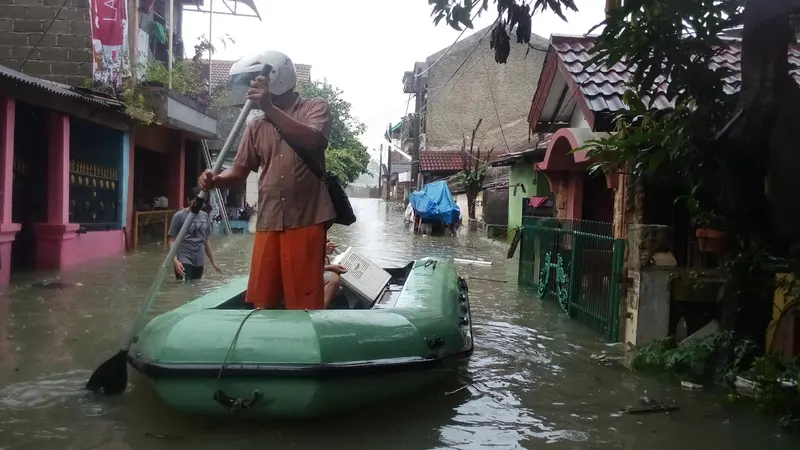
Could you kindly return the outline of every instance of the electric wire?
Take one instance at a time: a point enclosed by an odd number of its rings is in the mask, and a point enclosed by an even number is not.
[[[60,15],[62,11],[69,1],[70,0],[64,0],[64,1],[57,11],[53,18],[48,25],[33,48],[30,51],[23,61],[21,63],[18,70],[21,71],[26,63],[31,57],[38,48],[44,38],[49,32],[50,29],[54,23]]]

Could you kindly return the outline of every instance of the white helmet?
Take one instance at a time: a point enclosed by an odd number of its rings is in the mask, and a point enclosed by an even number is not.
[[[272,95],[281,95],[294,89],[297,83],[297,76],[295,66],[290,58],[283,53],[276,51],[269,51],[253,56],[243,57],[231,66],[229,84],[238,87],[249,88],[251,82],[259,73],[265,64],[269,64],[273,67],[269,77],[269,90]]]

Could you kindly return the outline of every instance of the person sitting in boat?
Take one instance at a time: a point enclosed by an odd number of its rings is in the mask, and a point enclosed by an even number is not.
[[[195,217],[183,242],[179,243],[180,247],[173,263],[176,279],[184,281],[202,279],[204,268],[204,252],[208,257],[209,261],[217,273],[221,273],[221,269],[215,260],[215,255],[209,239],[212,229],[212,225],[207,211],[211,207],[206,203],[205,207]],[[170,247],[175,244],[175,240],[183,224],[190,212],[189,210],[194,203],[193,199],[188,206],[178,211],[173,215],[168,232],[168,240]],[[192,192],[192,198],[196,198],[200,192],[200,188],[195,187]]]
[[[330,256],[335,251],[336,247],[335,243],[327,239],[326,246],[326,251],[325,264],[323,272],[324,286],[324,299],[325,309],[329,308],[334,299],[338,293],[341,284],[341,280],[340,276],[348,270],[344,266],[331,264]]]
[[[325,308],[323,276],[308,276],[324,272],[326,232],[335,217],[333,205],[325,183],[312,172],[297,152],[302,152],[325,173],[325,153],[332,124],[331,109],[324,98],[305,98],[296,93],[297,77],[294,63],[286,54],[270,51],[253,58],[242,58],[231,69],[231,73],[247,73],[268,63],[273,69],[268,77],[258,76],[251,83],[247,96],[263,111],[263,115],[248,123],[232,166],[216,176],[209,170],[200,175],[198,182],[203,189],[222,188],[233,189],[244,185],[250,172],[259,172],[257,221],[246,300],[257,308],[278,308],[282,300],[288,310],[316,310]]]

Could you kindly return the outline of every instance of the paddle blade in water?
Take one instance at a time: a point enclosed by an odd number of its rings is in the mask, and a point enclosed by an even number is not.
[[[127,387],[128,382],[127,375],[127,350],[121,350],[114,356],[107,360],[96,369],[90,378],[85,388],[92,391],[101,391],[107,395],[116,395],[124,392]]]

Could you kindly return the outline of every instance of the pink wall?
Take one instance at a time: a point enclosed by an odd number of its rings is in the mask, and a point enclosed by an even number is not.
[[[35,224],[34,229],[37,238],[36,247],[36,267],[40,270],[66,269],[82,263],[99,260],[113,256],[121,255],[124,251],[124,238],[122,230],[96,231],[78,234],[79,224],[69,223],[69,178],[70,120],[68,116],[51,112],[48,121],[49,126],[48,173],[49,180],[48,189],[48,208],[47,223]]]
[[[133,238],[135,231],[133,228],[135,216],[134,180],[136,146],[135,133],[129,133],[129,161],[128,166],[129,174],[128,181],[127,198],[126,229],[128,235],[127,238],[129,243],[133,242]]]
[[[0,97],[0,285],[8,284],[10,279],[12,243],[21,225],[13,223],[11,215],[12,209],[14,142],[15,114],[15,103],[13,99]]]
[[[74,238],[64,242],[63,251],[65,255],[63,261],[65,267],[69,267],[87,262],[99,260],[115,256],[123,255],[125,250],[123,232],[120,230],[113,230],[109,231],[94,231],[81,234],[75,234]]]
[[[185,139],[181,133],[180,143],[177,150],[170,156],[169,171],[169,182],[170,184],[168,197],[170,204],[170,208],[175,209],[182,207],[184,199],[185,169]]]

